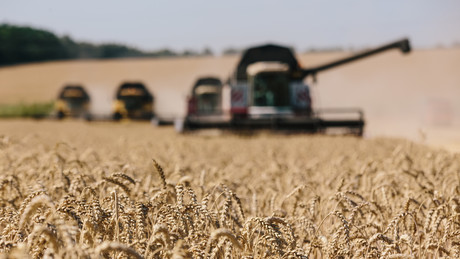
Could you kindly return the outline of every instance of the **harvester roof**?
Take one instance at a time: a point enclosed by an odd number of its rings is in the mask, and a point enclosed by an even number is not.
[[[285,72],[289,71],[289,66],[286,64],[278,62],[258,62],[252,64],[248,66],[247,70],[247,74],[253,76],[259,73],[266,72]]]
[[[219,78],[215,77],[201,77],[195,82],[194,87],[205,84],[208,85],[212,85],[221,86],[222,84],[221,80]]]
[[[153,100],[153,96],[145,86],[144,84],[136,82],[126,82],[128,83],[123,83],[118,89],[116,93],[116,98],[119,99],[126,97],[141,97],[146,100],[150,101]]]
[[[268,44],[250,48],[245,51],[239,63],[235,72],[236,80],[247,80],[247,67],[252,64],[258,62],[270,61],[273,62],[278,62],[286,64],[292,71],[301,69],[296,58],[290,48],[272,44]]]
[[[203,91],[208,92],[212,92],[217,91],[222,87],[222,83],[220,79],[215,77],[200,77],[195,83],[192,89],[192,95],[196,94],[200,94],[199,92],[203,93]],[[210,89],[212,88],[216,89],[214,90]]]
[[[79,98],[77,99],[88,100],[90,99],[90,98],[86,91],[82,86],[78,85],[68,85],[64,87],[63,87],[58,96],[58,99]]]

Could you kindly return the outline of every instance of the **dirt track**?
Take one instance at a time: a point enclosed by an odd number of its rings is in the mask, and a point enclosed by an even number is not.
[[[367,136],[388,135],[402,136],[417,140],[427,139],[428,143],[440,144],[455,149],[460,147],[460,135],[456,133],[460,123],[460,103],[456,100],[460,93],[460,80],[457,69],[460,65],[460,49],[443,49],[439,50],[419,50],[405,56],[396,51],[381,54],[377,56],[326,72],[318,75],[318,84],[312,88],[316,107],[362,107],[365,111],[368,124],[366,130]],[[151,59],[136,59],[96,61],[55,62],[0,68],[0,103],[12,103],[20,101],[46,101],[54,98],[59,88],[67,82],[80,83],[88,87],[93,100],[93,112],[106,113],[110,111],[110,104],[116,87],[125,80],[143,81],[156,96],[156,111],[162,116],[177,116],[183,114],[185,108],[184,101],[191,85],[199,75],[215,75],[225,78],[231,72],[239,57],[203,58]],[[306,54],[299,56],[302,65],[308,67],[348,55],[344,53],[322,53],[320,54]]]

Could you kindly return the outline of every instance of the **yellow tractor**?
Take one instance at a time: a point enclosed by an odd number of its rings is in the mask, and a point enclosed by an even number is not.
[[[153,97],[144,84],[137,82],[126,82],[121,85],[118,89],[116,93],[115,98],[112,109],[112,118],[115,120],[119,120],[124,118],[135,119],[148,120],[152,119],[153,115]]]
[[[89,111],[90,107],[90,98],[88,94],[85,89],[81,86],[77,85],[68,85],[63,87],[58,96],[55,106],[56,116],[58,119],[62,119],[66,117],[80,118],[84,118],[88,120],[92,119]]]

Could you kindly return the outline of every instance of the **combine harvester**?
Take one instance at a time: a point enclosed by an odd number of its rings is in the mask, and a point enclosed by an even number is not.
[[[91,115],[89,111],[90,107],[90,98],[86,90],[82,86],[78,85],[68,85],[63,87],[58,96],[55,106],[56,117],[59,119],[63,119],[67,117],[78,118],[83,118],[87,120],[91,120]]]
[[[154,111],[154,98],[145,85],[139,82],[123,82],[118,88],[115,94],[115,98],[113,102],[111,115],[101,114],[90,114],[90,98],[87,92],[82,86],[74,85],[65,86],[60,92],[57,100],[55,104],[55,117],[62,119],[66,117],[77,118],[83,118],[89,121],[111,121],[109,120],[119,121],[123,119],[132,120],[150,120],[154,121],[156,125],[169,125],[173,124],[173,119],[167,120],[155,116]]]
[[[305,83],[305,79],[310,76],[315,82],[317,73],[333,68],[392,49],[399,49],[404,53],[408,53],[411,49],[408,39],[404,39],[342,59],[312,68],[302,68],[290,49],[286,47],[274,45],[266,45],[250,48],[245,51],[236,69],[224,86],[218,78],[201,78],[194,84],[188,103],[188,108],[186,118],[175,121],[176,131],[185,132],[200,129],[207,129],[211,128],[235,130],[255,130],[262,129],[319,133],[328,131],[332,129],[342,129],[347,133],[362,136],[365,123],[362,109],[349,109],[345,108],[314,110],[311,103],[310,87]]]
[[[215,119],[221,118],[222,88],[223,85],[220,79],[216,77],[200,77],[195,83],[192,88],[191,94],[188,101],[188,105],[187,109],[189,115],[195,115],[208,118],[216,117]]]
[[[116,121],[127,118],[132,119],[144,120],[148,120],[152,119],[154,115],[153,110],[153,96],[145,86],[144,84],[137,82],[126,82],[121,84],[116,92],[115,97],[112,108],[112,118]]]

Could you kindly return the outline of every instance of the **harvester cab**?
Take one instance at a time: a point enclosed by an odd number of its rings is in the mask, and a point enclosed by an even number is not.
[[[55,103],[55,107],[56,115],[58,119],[62,119],[66,117],[72,117],[76,118],[81,117],[90,120],[91,116],[89,112],[90,104],[90,98],[88,94],[85,89],[81,86],[77,85],[69,85],[62,88]]]
[[[187,113],[193,115],[191,114],[210,115],[214,115],[221,114],[222,84],[221,80],[215,77],[200,77],[195,83],[192,88],[191,94],[188,99]]]
[[[153,97],[144,84],[136,82],[126,82],[121,85],[118,89],[115,96],[115,100],[113,104],[113,108],[112,116],[114,120],[119,120],[123,118],[136,119],[150,120],[153,116]]]
[[[241,109],[234,110],[235,114],[239,114],[245,116],[249,115],[254,118],[259,118],[268,117],[272,118],[277,117],[296,116],[300,114],[309,115],[311,111],[311,104],[309,90],[306,85],[291,82],[291,76],[288,64],[277,62],[258,62],[247,66],[248,95],[247,110]]]
[[[410,52],[410,45],[408,40],[404,39],[342,59],[312,68],[302,68],[299,64],[293,53],[289,48],[272,44],[253,47],[245,51],[235,70],[222,90],[222,115],[219,119],[212,118],[204,113],[188,113],[184,121],[183,130],[206,128],[255,129],[270,129],[315,132],[323,132],[332,128],[344,129],[348,133],[359,135],[363,135],[364,123],[363,112],[359,109],[345,109],[347,108],[313,110],[309,86],[305,82],[306,77],[311,76],[316,82],[316,75],[320,72],[388,50],[399,49],[404,53]]]

